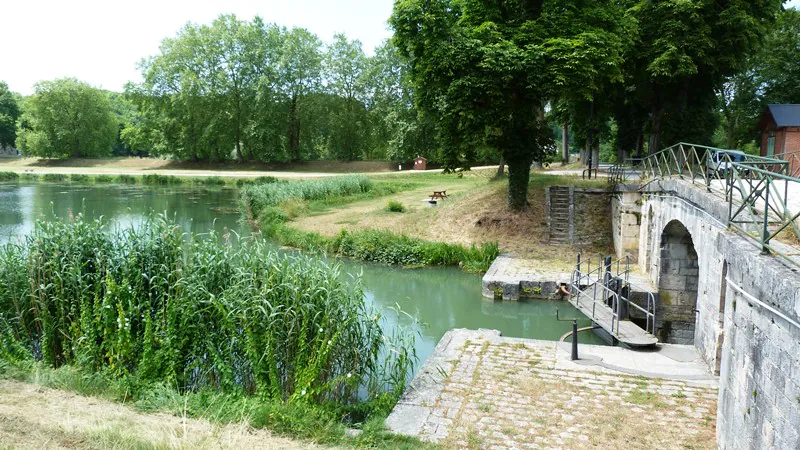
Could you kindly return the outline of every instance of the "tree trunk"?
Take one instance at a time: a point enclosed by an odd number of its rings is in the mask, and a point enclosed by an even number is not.
[[[590,145],[588,140],[587,138],[585,146],[581,148],[580,155],[580,161],[583,166],[586,166],[588,163],[588,158]]]
[[[654,106],[651,115],[651,123],[649,141],[649,154],[653,154],[661,150],[661,144],[660,140],[663,111],[659,106]]]
[[[501,156],[496,176],[499,178],[501,178],[505,176],[505,161],[503,157]]]
[[[531,160],[528,158],[514,158],[507,161],[509,172],[508,195],[508,204],[511,209],[517,211],[522,211],[528,206],[527,197],[530,173]]]
[[[643,145],[644,147],[644,137],[642,133],[638,134],[636,143],[635,156],[638,158],[643,158],[644,156]]]
[[[593,168],[597,169],[599,166],[600,159],[599,154],[600,145],[599,144],[599,139],[595,139],[594,144],[592,150],[592,160]]]
[[[569,133],[568,122],[565,120],[562,125],[562,164],[569,164]]]
[[[300,148],[299,144],[300,132],[300,127],[299,120],[297,116],[297,101],[298,103],[297,95],[292,95],[289,117],[288,146],[290,156],[293,161],[300,161]]]

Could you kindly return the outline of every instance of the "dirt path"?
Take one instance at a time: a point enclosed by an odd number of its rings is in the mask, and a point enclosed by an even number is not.
[[[74,174],[97,175],[138,175],[153,174],[183,177],[209,177],[252,178],[266,176],[289,179],[320,178],[355,173],[379,175],[438,173],[442,170],[412,171],[383,171],[367,170],[355,163],[345,163],[325,165],[317,164],[307,166],[310,170],[263,170],[251,165],[241,166],[246,170],[239,170],[229,164],[219,164],[219,169],[210,164],[199,166],[195,168],[175,167],[174,162],[154,159],[132,158],[89,160],[42,160],[34,158],[0,158],[0,171],[39,174]],[[474,167],[473,170],[496,169],[496,166]]]
[[[230,448],[305,449],[322,448],[310,443],[297,441],[275,436],[264,430],[254,430],[244,424],[221,426],[203,420],[189,419],[163,414],[143,414],[123,405],[96,398],[85,397],[32,384],[0,380],[0,449],[11,448],[76,449],[93,448],[210,448],[217,449]]]

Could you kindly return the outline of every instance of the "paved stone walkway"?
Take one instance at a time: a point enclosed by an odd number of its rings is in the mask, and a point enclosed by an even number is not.
[[[626,361],[636,359],[621,349],[581,346],[585,359],[578,364],[569,361],[569,353],[559,343],[499,337],[495,331],[450,330],[443,338],[387,421],[393,431],[440,443],[447,448],[523,449],[530,448],[638,448],[646,449],[695,448],[715,448],[716,379],[703,375],[694,358],[680,358],[686,348],[672,348],[673,360],[663,355],[644,354],[647,367],[670,372],[677,380],[630,375],[638,370]],[[609,369],[617,365],[633,367],[624,373]]]

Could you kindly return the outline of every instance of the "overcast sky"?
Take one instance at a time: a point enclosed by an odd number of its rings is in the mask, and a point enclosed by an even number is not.
[[[289,27],[306,27],[328,43],[335,32],[344,32],[349,38],[361,40],[367,53],[389,36],[387,22],[392,10],[393,0],[139,0],[132,2],[105,0],[0,0],[0,79],[7,82],[11,90],[27,95],[32,93],[34,82],[72,76],[104,89],[120,91],[128,80],[141,80],[135,65],[141,58],[156,54],[161,39],[175,35],[178,29],[188,22],[208,24],[221,13],[232,13],[241,19],[251,20],[256,14],[270,22]],[[790,0],[787,5],[800,6],[800,0]]]

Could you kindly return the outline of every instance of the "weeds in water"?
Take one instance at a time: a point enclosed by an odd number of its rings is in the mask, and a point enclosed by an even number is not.
[[[215,392],[263,397],[283,402],[339,405],[350,408],[369,403],[393,404],[405,385],[406,377],[415,360],[412,335],[404,332],[389,336],[382,331],[382,314],[367,305],[359,282],[343,283],[338,267],[305,257],[289,257],[270,252],[261,240],[233,243],[213,233],[203,238],[184,234],[176,224],[163,218],[152,219],[138,228],[110,231],[99,221],[83,221],[79,215],[73,222],[38,222],[23,244],[8,244],[0,249],[0,361],[13,366],[36,360],[52,368],[68,366],[125,383],[125,394],[133,396],[154,383],[165,383],[183,392]]]
[[[226,184],[224,178],[217,176],[212,176],[210,177],[193,179],[196,184],[216,186],[221,186]]]
[[[181,178],[169,175],[151,174],[147,174],[142,177],[142,183],[150,185],[170,185],[181,184],[184,182]]]
[[[42,176],[42,180],[48,182],[62,182],[67,181],[68,177],[66,174],[54,173],[47,173]]]
[[[108,175],[97,175],[95,178],[95,182],[100,183],[112,183],[114,182],[114,178],[112,176]]]
[[[246,211],[251,211],[255,217],[265,208],[279,206],[286,201],[294,199],[305,200],[314,200],[347,195],[370,191],[373,183],[365,176],[344,176],[297,182],[260,184],[245,186],[242,192],[241,199]]]
[[[21,174],[19,179],[22,181],[38,181],[40,180],[40,176],[38,174],[34,173],[24,173],[22,174]]]
[[[134,184],[137,182],[137,178],[135,176],[123,174],[121,174],[116,176],[116,181],[120,183],[127,184]]]
[[[19,175],[15,172],[5,171],[1,172],[0,173],[0,182],[5,181],[15,181],[19,179]]]
[[[88,175],[84,174],[70,174],[69,178],[71,182],[82,183],[87,183],[90,181],[90,177]]]

